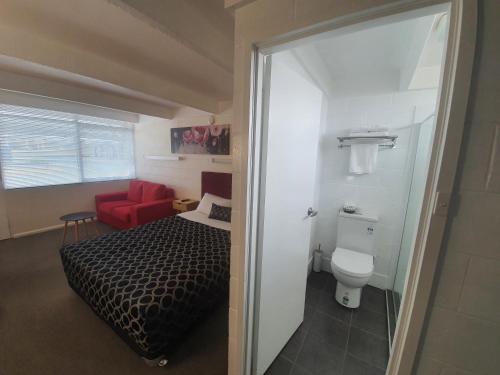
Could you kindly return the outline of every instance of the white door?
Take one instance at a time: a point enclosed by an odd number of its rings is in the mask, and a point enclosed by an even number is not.
[[[314,195],[318,141],[321,116],[322,92],[301,75],[280,62],[280,53],[272,56],[272,68],[268,59],[265,69],[271,69],[268,105],[264,104],[263,108],[268,108],[267,119],[263,121],[263,137],[261,179],[266,180],[260,193],[264,192],[264,207],[259,218],[261,231],[261,237],[258,251],[260,255],[260,265],[258,269],[260,280],[257,285],[256,312],[256,346],[254,354],[254,373],[260,375],[264,373],[299,326],[303,319],[312,216],[308,216],[307,211],[313,205]]]

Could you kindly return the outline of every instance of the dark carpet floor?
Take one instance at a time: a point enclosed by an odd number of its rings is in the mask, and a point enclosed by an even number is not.
[[[169,359],[169,363],[165,368],[149,367],[103,322],[91,310],[67,285],[58,252],[62,237],[62,231],[54,231],[32,236],[10,240],[0,241],[0,375],[57,375],[61,374],[82,375],[126,375],[157,374],[186,375],[190,374],[205,375],[221,375],[227,373],[227,310],[227,306],[221,306],[209,317],[192,331]],[[103,232],[112,230],[102,225]]]

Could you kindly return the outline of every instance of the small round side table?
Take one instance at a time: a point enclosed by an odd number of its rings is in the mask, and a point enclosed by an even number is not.
[[[75,212],[77,213],[72,213],[61,216],[60,220],[65,221],[64,230],[62,245],[65,245],[67,232],[69,222],[74,222],[74,239],[79,242],[79,220],[84,224],[86,234],[88,238],[87,219],[93,224],[96,233],[99,237],[100,232],[95,220],[96,212]]]

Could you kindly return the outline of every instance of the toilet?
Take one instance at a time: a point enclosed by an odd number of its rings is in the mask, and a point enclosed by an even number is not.
[[[331,261],[332,272],[337,281],[337,285],[335,295],[337,302],[344,306],[351,308],[359,308],[362,289],[368,282],[373,273],[374,267],[374,249],[375,229],[379,218],[357,213],[347,213],[341,210],[338,214],[337,231],[337,240],[336,247],[333,253]]]

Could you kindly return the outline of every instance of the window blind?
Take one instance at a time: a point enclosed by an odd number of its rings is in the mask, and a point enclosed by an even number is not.
[[[3,184],[6,189],[65,184],[92,181],[135,178],[133,124],[127,122],[67,113],[0,104],[0,162]]]

